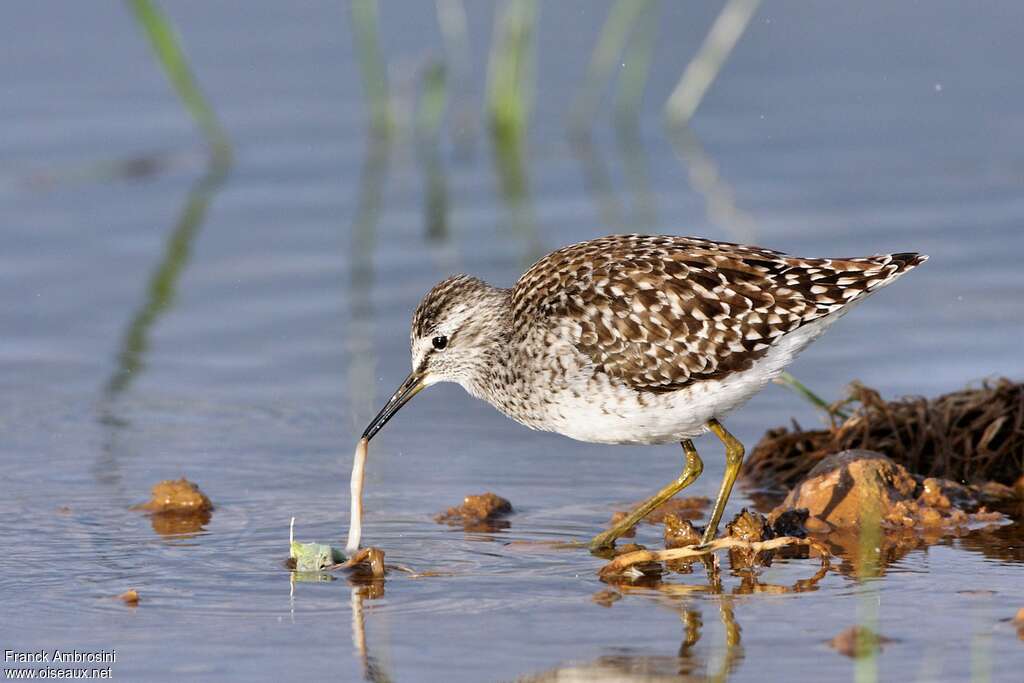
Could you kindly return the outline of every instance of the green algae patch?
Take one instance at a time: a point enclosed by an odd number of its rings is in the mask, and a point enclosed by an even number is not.
[[[294,518],[291,518],[289,541],[289,557],[285,564],[287,569],[298,574],[313,574],[329,572],[337,570],[348,570],[357,575],[364,575],[376,579],[383,578],[386,572],[384,561],[384,551],[374,547],[362,548],[348,556],[343,549],[328,544],[313,542],[299,542],[294,540]]]
[[[315,542],[299,542],[294,539],[294,526],[295,518],[293,517],[290,522],[289,543],[289,557],[286,563],[287,568],[298,573],[320,572],[326,569],[346,562],[348,558],[342,549],[327,544]]]

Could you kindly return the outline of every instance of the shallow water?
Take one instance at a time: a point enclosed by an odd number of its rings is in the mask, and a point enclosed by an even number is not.
[[[660,107],[716,11],[662,7],[662,29],[636,142],[619,140],[600,119],[590,155],[574,155],[564,136],[563,118],[608,6],[579,2],[541,9],[537,105],[528,150],[528,195],[503,197],[485,137],[466,150],[444,141],[441,152],[450,208],[444,237],[426,237],[422,174],[407,137],[385,149],[369,147],[348,13],[332,3],[164,2],[235,145],[236,161],[222,183],[203,182],[203,152],[131,16],[121,5],[16,6],[0,25],[0,159],[0,292],[1,459],[6,480],[0,502],[7,551],[0,553],[1,639],[4,649],[118,649],[115,679],[321,678],[411,680],[667,680],[721,676],[736,680],[1018,680],[1024,649],[1008,619],[1024,604],[1024,552],[1019,531],[982,532],[906,553],[872,581],[833,571],[804,592],[746,592],[742,578],[725,574],[721,590],[634,589],[603,607],[596,557],[536,543],[588,538],[624,503],[641,498],[678,474],[679,449],[592,446],[522,429],[454,387],[436,386],[411,403],[373,443],[368,464],[365,540],[386,549],[388,560],[446,576],[415,578],[393,573],[381,588],[334,581],[291,585],[283,565],[291,516],[299,539],[344,542],[350,453],[360,431],[408,370],[408,317],[424,290],[458,269],[508,285],[536,255],[573,241],[623,229],[739,239],[810,256],[914,250],[930,253],[932,261],[851,314],[793,365],[794,375],[830,398],[855,377],[889,395],[942,393],[995,374],[1021,378],[1024,132],[1019,3],[995,3],[983,14],[954,2],[913,5],[773,2],[759,13],[695,118],[691,143],[673,148],[660,126]],[[400,105],[413,97],[417,71],[440,50],[432,3],[381,3],[381,38]],[[131,505],[144,500],[152,483],[184,475],[197,482],[217,506],[210,523],[196,533],[163,536]],[[726,422],[747,443],[792,417],[812,426],[818,417],[795,396],[772,386]],[[484,489],[509,497],[516,509],[507,529],[476,533],[434,524],[433,514]],[[855,623],[868,623],[893,640],[877,658],[854,662],[825,647],[825,641]],[[478,105],[494,7],[473,2],[470,13],[472,107]],[[111,178],[94,164],[155,154],[168,162],[142,178]],[[815,573],[814,561],[786,559],[758,577],[763,585],[791,586]],[[707,469],[692,493],[713,496],[723,470],[717,443],[701,439]],[[134,609],[112,598],[131,586],[142,596]],[[742,489],[731,499],[730,514],[750,502]],[[706,210],[714,207],[731,198],[740,213]],[[700,573],[671,581],[706,587]]]

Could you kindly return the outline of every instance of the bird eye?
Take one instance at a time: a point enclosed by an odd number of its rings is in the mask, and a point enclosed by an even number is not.
[[[448,338],[445,336],[437,336],[432,339],[432,344],[435,349],[439,350],[443,350],[447,346],[448,342]]]

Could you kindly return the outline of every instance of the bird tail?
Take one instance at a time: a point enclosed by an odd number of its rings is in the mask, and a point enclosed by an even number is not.
[[[907,272],[927,261],[928,255],[911,252],[879,255],[858,259],[850,259],[851,261],[869,264],[862,272],[865,294],[867,294],[890,284]]]
[[[851,304],[858,302],[879,289],[890,284],[905,273],[926,261],[928,256],[916,253],[898,253],[861,257],[824,259],[803,262],[804,268],[797,273],[788,270],[786,285],[803,293],[805,297],[818,310],[811,319],[849,308]]]

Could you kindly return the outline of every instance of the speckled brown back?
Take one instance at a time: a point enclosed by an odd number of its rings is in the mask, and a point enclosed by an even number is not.
[[[594,362],[596,369],[641,391],[673,391],[698,380],[713,379],[747,369],[783,336],[809,322],[832,314],[923,262],[927,257],[912,253],[838,259],[800,259],[767,249],[694,238],[669,236],[614,235],[565,247],[542,258],[522,276],[511,292],[512,329],[531,329],[540,319],[550,326],[568,328],[575,346]]]

